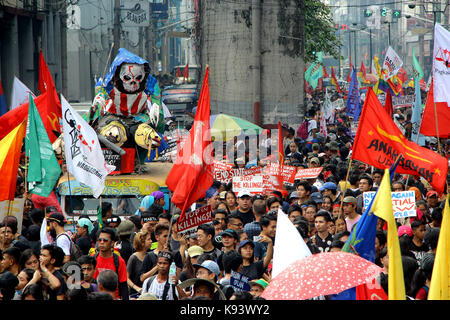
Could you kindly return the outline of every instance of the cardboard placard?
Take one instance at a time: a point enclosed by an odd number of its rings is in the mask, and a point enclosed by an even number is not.
[[[186,212],[183,218],[177,221],[177,229],[178,233],[182,234],[195,232],[198,226],[207,223],[212,222],[213,218],[212,217],[211,205],[205,206],[190,212]]]
[[[299,169],[296,174],[295,176],[295,180],[308,179],[313,179],[318,177],[324,168],[322,167],[316,167],[318,168],[313,168]]]
[[[244,190],[248,190],[250,193],[254,195],[262,193],[264,189],[263,184],[263,176],[261,175],[251,175],[247,176],[243,176],[233,177],[233,190],[236,194],[240,192],[238,191]]]
[[[237,291],[250,291],[250,286],[249,281],[250,283],[250,278],[239,273],[235,271],[231,271],[230,285]]]
[[[25,200],[24,198],[15,198],[14,200],[10,201],[6,200],[4,201],[0,201],[0,221],[3,221],[4,216],[15,216],[18,222],[18,230],[21,230],[22,228],[23,212]]]
[[[391,192],[391,196],[394,214],[394,218],[400,218],[415,217],[417,213],[416,212],[415,194],[414,191],[400,191],[398,192]],[[363,204],[365,209],[370,203],[375,194],[374,190],[369,192],[363,192]]]

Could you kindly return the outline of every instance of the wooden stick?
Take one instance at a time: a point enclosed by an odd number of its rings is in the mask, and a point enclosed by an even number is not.
[[[440,139],[439,137],[438,122],[437,114],[436,103],[437,102],[433,101],[434,107],[435,116],[436,128],[436,132],[438,147],[438,153],[441,154]]]
[[[352,162],[352,158],[351,156],[349,161],[348,168],[346,175],[345,184],[345,188],[342,192],[341,201],[339,211],[338,218],[339,220],[342,216],[342,208],[345,195],[345,193],[347,190],[347,185],[349,174],[351,168]]]

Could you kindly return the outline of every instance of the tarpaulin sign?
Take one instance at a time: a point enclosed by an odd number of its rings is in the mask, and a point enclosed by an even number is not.
[[[415,195],[414,191],[401,191],[397,192],[392,192],[391,195],[394,214],[394,218],[400,218],[415,217],[417,213],[416,212],[416,208]],[[374,190],[369,192],[364,192],[363,197],[364,207],[367,207],[370,203],[371,199],[375,196]]]
[[[308,179],[313,179],[318,177],[322,171],[323,169],[323,167],[316,167],[318,168],[313,168],[299,169],[296,174],[295,176],[295,180]]]
[[[294,181],[296,173],[296,167],[284,165],[282,166],[273,163],[269,163],[265,168],[265,174],[273,176],[281,176],[283,182],[286,183],[292,184]],[[282,167],[281,169],[280,171],[280,167]]]
[[[186,212],[184,216],[180,218],[177,222],[177,232],[183,234],[188,233],[192,233],[196,232],[198,226],[207,223],[212,222],[213,218],[212,217],[211,205],[207,205],[196,210],[190,212]]]

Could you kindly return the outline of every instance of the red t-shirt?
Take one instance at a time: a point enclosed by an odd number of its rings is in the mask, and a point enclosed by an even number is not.
[[[126,266],[125,262],[123,258],[119,256],[119,266],[118,271],[117,273],[116,268],[114,264],[114,259],[112,255],[110,258],[104,258],[99,254],[97,257],[97,261],[96,268],[95,272],[93,276],[96,280],[101,271],[109,269],[110,270],[112,270],[118,274],[119,283],[126,282],[127,282],[127,273]],[[119,297],[119,291],[117,288],[116,292],[116,296]]]

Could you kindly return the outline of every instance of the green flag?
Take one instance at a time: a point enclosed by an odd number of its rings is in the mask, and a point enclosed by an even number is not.
[[[413,48],[413,57],[414,75],[414,81],[420,81],[424,76],[424,74],[417,59],[416,60],[415,52],[415,48]]]
[[[316,56],[317,58],[315,62],[311,64],[311,65],[307,70],[305,73],[305,79],[311,86],[314,90],[315,90],[318,84],[319,79],[323,77],[322,56],[322,52],[318,52]]]
[[[38,111],[30,93],[29,102],[29,106],[28,119],[25,140],[25,153],[29,158],[28,170],[27,177],[29,192],[35,194],[45,197],[49,196],[61,174],[61,169],[57,160],[49,138]]]

